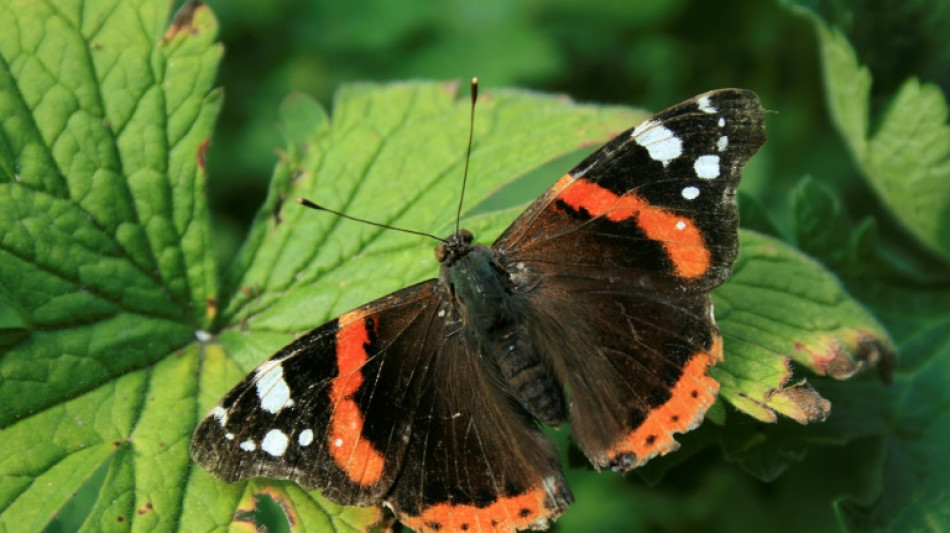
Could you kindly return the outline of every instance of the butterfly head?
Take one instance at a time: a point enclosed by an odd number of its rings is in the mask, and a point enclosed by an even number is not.
[[[473,235],[471,231],[463,228],[447,238],[435,248],[435,257],[439,262],[450,266],[459,259],[465,256],[471,251],[473,239]]]

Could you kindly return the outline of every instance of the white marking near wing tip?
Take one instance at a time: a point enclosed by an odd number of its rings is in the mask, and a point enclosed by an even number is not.
[[[312,443],[314,435],[312,429],[304,429],[298,436],[298,441],[299,445],[305,447]]]
[[[717,155],[704,155],[697,158],[694,163],[694,171],[699,178],[706,179],[712,179],[717,178],[720,174],[720,167],[719,169],[720,157]]]
[[[272,364],[258,369],[256,387],[261,404],[261,408],[273,414],[277,413],[284,408],[294,404],[290,396],[290,390],[286,382],[283,378],[282,361],[277,361]]]
[[[638,125],[630,135],[641,146],[647,149],[651,158],[657,161],[661,161],[665,167],[671,161],[682,155],[682,141],[675,134],[672,130],[653,121],[648,121]]]
[[[724,117],[720,117],[718,121],[718,125],[720,128],[725,126],[725,124],[726,122]]]
[[[718,139],[718,140],[716,144],[717,146],[718,151],[722,152],[723,151],[728,147],[728,137],[724,135]]]
[[[228,414],[226,409],[219,405],[217,405],[211,410],[211,415],[218,420],[221,427],[225,426],[228,420]]]
[[[242,450],[250,452],[256,450],[256,445],[254,441],[250,440],[247,440],[240,443],[239,446]]]
[[[225,439],[230,441],[234,439],[234,434],[229,432],[224,435]]]
[[[335,447],[341,447],[343,443],[343,441],[341,438],[337,438],[333,443]]]
[[[690,186],[685,188],[680,192],[684,198],[688,200],[692,200],[698,197],[700,192],[697,187]]]
[[[685,229],[686,225],[687,224],[683,221],[681,220],[677,222],[675,226],[677,230],[681,230]]]
[[[271,429],[265,436],[261,443],[261,449],[273,456],[279,456],[283,455],[287,448],[289,439],[287,435],[278,429]]]
[[[719,110],[714,106],[712,105],[708,96],[703,96],[698,99],[697,103],[699,109],[705,113],[710,114],[716,113]]]
[[[553,475],[549,475],[542,479],[542,484],[545,489],[549,494],[557,492],[557,488],[559,480],[557,476]]]

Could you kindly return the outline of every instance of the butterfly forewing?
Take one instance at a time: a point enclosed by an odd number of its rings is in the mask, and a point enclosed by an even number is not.
[[[197,463],[229,482],[256,476],[291,479],[306,488],[320,487],[328,497],[345,504],[365,504],[380,500],[389,490],[402,463],[413,419],[436,347],[422,344],[432,339],[433,318],[440,304],[433,279],[367,304],[319,327],[290,344],[252,372],[217,404],[196,430],[191,451]],[[431,342],[446,343],[444,337]]]
[[[521,263],[529,270],[534,267],[548,274],[592,278],[651,289],[707,292],[727,278],[737,252],[738,217],[734,196],[745,163],[765,141],[763,112],[757,96],[751,91],[728,89],[706,93],[664,111],[623,133],[585,159],[529,207],[492,246],[515,263]]]

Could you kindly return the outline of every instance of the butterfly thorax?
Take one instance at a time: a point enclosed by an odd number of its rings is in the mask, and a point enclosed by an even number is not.
[[[461,321],[465,338],[489,363],[493,363],[510,388],[510,392],[533,417],[549,425],[558,426],[564,419],[562,389],[545,357],[538,353],[526,326],[527,312],[522,296],[516,291],[510,275],[501,263],[497,254],[488,247],[480,244],[472,244],[472,233],[463,229],[451,236],[436,249],[436,257],[441,261],[440,282],[451,305],[451,315],[447,319]]]

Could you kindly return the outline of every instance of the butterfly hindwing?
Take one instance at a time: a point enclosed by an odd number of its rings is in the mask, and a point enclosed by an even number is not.
[[[511,395],[501,387],[497,368],[480,353],[471,349],[457,321],[442,352],[432,361],[431,377],[420,392],[420,402],[399,480],[388,501],[397,511],[402,522],[418,532],[456,531],[507,532],[541,526],[562,513],[573,500],[562,474],[556,447]]]
[[[536,340],[556,362],[562,381],[572,392],[570,419],[572,439],[596,467],[626,471],[641,465],[653,457],[666,454],[678,447],[672,435],[696,428],[718,393],[718,383],[707,376],[707,369],[722,358],[722,341],[713,319],[709,295],[673,294],[661,296],[634,291],[611,291],[580,284],[556,284],[549,281],[527,296],[535,303],[530,321]]]

